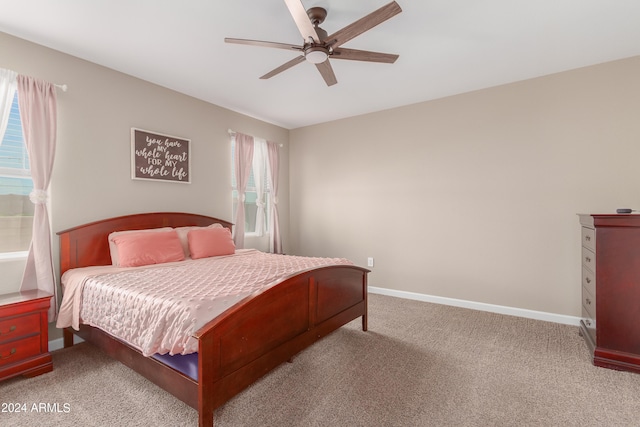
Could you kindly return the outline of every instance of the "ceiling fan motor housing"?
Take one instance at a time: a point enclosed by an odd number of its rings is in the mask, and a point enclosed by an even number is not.
[[[307,10],[307,14],[317,34],[320,43],[315,42],[311,37],[304,44],[304,50],[303,50],[305,58],[308,62],[315,64],[324,63],[330,55],[330,51],[324,42],[328,35],[326,31],[318,26],[320,24],[324,21],[327,15],[326,9],[319,7],[313,7]]]

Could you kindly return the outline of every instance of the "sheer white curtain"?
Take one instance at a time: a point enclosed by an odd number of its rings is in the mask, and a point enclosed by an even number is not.
[[[35,204],[33,226],[32,240],[20,290],[39,289],[55,295],[49,312],[49,321],[54,321],[57,314],[57,294],[54,276],[51,243],[51,232],[48,209],[48,191],[55,153],[57,125],[56,89],[53,84],[27,76],[17,75],[18,100],[25,144],[27,149],[34,188],[30,195],[31,201]]]
[[[249,180],[253,161],[254,141],[252,136],[236,133],[235,136],[235,153],[234,157],[235,165],[236,184],[238,193],[238,201],[234,229],[234,241],[236,248],[244,248],[245,220],[245,206],[244,208],[246,186]]]
[[[1,144],[8,125],[8,121],[16,89],[16,83],[17,73],[10,70],[0,68],[0,144]]]
[[[271,190],[270,225],[269,229],[271,230],[270,243],[270,252],[275,253],[282,253],[282,245],[279,227],[278,200],[278,187],[279,165],[279,151],[278,144],[271,142],[266,142],[269,166],[268,171],[268,177],[270,181]]]
[[[257,198],[256,199],[256,204],[257,208],[256,213],[256,220],[255,231],[257,236],[263,236],[266,224],[265,223],[265,208],[266,204],[265,197],[265,172],[267,153],[266,141],[263,139],[255,138],[253,162],[253,175]]]

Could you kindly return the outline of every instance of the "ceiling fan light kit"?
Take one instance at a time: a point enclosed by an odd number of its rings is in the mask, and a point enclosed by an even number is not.
[[[336,84],[337,80],[329,60],[330,58],[337,59],[384,63],[394,63],[398,55],[352,49],[340,48],[341,45],[396,15],[402,11],[399,5],[393,1],[360,19],[330,35],[319,26],[326,18],[327,12],[324,8],[316,7],[305,10],[301,0],[284,0],[303,39],[303,45],[298,45],[254,40],[226,38],[224,42],[299,51],[302,54],[264,75],[260,79],[268,79],[302,62],[308,62],[314,64],[328,86]]]
[[[328,59],[329,55],[329,51],[325,48],[321,46],[310,46],[304,50],[305,59],[309,62],[314,64],[318,64],[324,62]]]

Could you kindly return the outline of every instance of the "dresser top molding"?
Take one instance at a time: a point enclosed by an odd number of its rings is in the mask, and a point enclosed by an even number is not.
[[[635,214],[578,214],[580,218],[580,223],[585,226],[596,227],[640,227],[640,214]]]

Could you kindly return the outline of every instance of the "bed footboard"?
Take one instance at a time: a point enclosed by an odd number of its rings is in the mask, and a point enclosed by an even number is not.
[[[367,270],[356,266],[341,265],[316,269],[291,277],[249,297],[200,329],[196,335],[199,340],[199,398],[200,426],[212,426],[214,410],[271,370],[346,323],[361,317],[363,330],[367,329]]]

